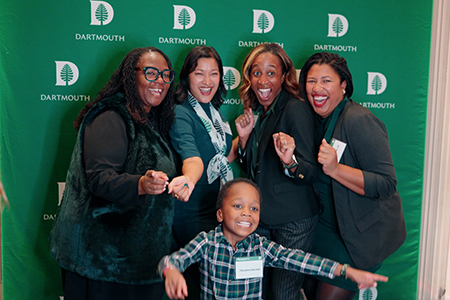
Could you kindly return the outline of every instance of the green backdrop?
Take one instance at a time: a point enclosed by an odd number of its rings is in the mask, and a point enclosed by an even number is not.
[[[30,1],[19,0],[0,2],[0,86],[1,174],[12,208],[2,214],[3,288],[4,300],[58,299],[61,295],[59,268],[49,255],[48,235],[57,209],[75,139],[72,122],[86,102],[93,99],[128,51],[138,46],[156,46],[169,55],[178,74],[185,56],[192,47],[203,44],[215,47],[221,56],[226,70],[225,78],[229,89],[223,110],[232,125],[242,110],[237,89],[240,81],[242,60],[253,47],[262,42],[277,42],[284,48],[298,69],[311,54],[320,51],[334,52],[347,58],[354,79],[355,91],[352,98],[370,109],[387,125],[409,235],[404,245],[386,261],[379,273],[390,276],[389,283],[379,285],[378,290],[363,291],[358,297],[364,299],[416,299],[420,232],[427,96],[432,10],[432,0],[362,1],[347,0],[235,1],[209,1],[193,0],[182,2],[130,1]]]

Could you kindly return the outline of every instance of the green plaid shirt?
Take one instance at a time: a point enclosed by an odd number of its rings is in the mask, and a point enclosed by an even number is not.
[[[334,272],[339,263],[299,250],[286,248],[254,233],[236,245],[236,252],[223,235],[221,224],[216,229],[209,232],[201,232],[188,244],[180,250],[161,259],[159,266],[159,272],[161,276],[165,268],[169,266],[174,267],[182,272],[193,263],[199,262],[201,275],[201,299],[244,299],[251,300],[262,299],[262,278],[235,279],[235,273],[236,257],[248,257],[261,256],[265,265],[299,272],[307,274],[318,275],[334,278]]]

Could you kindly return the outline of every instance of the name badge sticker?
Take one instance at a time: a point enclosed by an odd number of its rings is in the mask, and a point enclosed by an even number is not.
[[[257,278],[262,278],[263,276],[263,263],[262,256],[254,256],[250,257],[244,257],[236,258],[236,263],[235,267],[236,273],[236,279]]]
[[[229,123],[225,121],[222,122],[224,130],[226,134],[232,135],[232,133]]]
[[[343,142],[333,138],[331,141],[330,145],[336,150],[337,154],[337,159],[339,163],[345,149],[347,144]]]

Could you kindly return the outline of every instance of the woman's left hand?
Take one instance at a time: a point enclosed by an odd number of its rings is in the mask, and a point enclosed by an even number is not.
[[[195,186],[190,179],[186,176],[180,176],[176,177],[169,183],[168,188],[168,193],[170,194],[178,200],[185,202],[187,202]]]
[[[274,146],[278,156],[279,156],[282,162],[286,165],[292,163],[292,157],[294,153],[295,147],[295,142],[294,138],[293,138],[287,134],[280,132],[278,133],[273,134]]]

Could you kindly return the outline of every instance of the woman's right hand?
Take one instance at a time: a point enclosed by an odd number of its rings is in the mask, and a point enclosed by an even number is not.
[[[152,195],[158,195],[162,193],[167,189],[169,177],[165,173],[160,171],[148,170],[144,176],[139,179],[139,192],[138,190],[139,195],[149,194]]]
[[[255,122],[252,110],[251,108],[246,108],[245,110],[244,108],[244,113],[235,120],[236,128],[237,131],[239,136],[239,140],[241,147],[241,148],[245,148],[248,139],[253,129]]]

